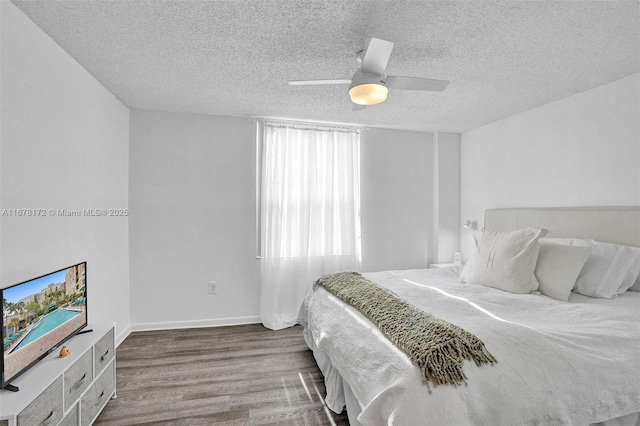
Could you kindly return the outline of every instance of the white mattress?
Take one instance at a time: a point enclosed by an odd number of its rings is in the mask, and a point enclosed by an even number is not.
[[[466,361],[463,369],[468,378],[466,386],[425,386],[418,370],[407,357],[383,336],[378,329],[358,312],[321,288],[309,294],[301,309],[299,321],[305,328],[305,338],[317,356],[327,387],[327,405],[336,412],[341,412],[345,404],[344,382],[348,383],[347,398],[352,394],[361,409],[356,421],[364,425],[446,425],[481,424],[502,425],[565,424],[586,425],[640,412],[640,293],[628,292],[612,300],[594,299],[573,293],[568,304],[537,294],[517,295],[482,286],[458,283],[452,269],[385,271],[364,275],[427,312],[461,327],[479,337],[498,360],[498,364],[479,367]]]

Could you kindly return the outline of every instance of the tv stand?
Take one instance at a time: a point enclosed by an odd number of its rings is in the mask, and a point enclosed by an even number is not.
[[[4,389],[8,391],[14,392],[18,392],[19,391],[19,387],[15,386],[11,384],[6,384],[8,385],[5,385]]]
[[[93,332],[93,329],[84,329],[75,334],[78,335],[79,335],[87,333]]]
[[[108,402],[116,394],[115,353],[115,332],[113,324],[91,324],[93,332],[78,333],[64,343],[71,354],[60,359],[58,351],[53,351],[18,377],[12,381],[11,387],[19,387],[21,391],[15,392],[10,389],[0,389],[0,426],[46,425],[91,426]]]

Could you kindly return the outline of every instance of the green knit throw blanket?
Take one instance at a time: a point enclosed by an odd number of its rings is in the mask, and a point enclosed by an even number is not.
[[[497,362],[485,347],[483,342],[474,335],[457,326],[442,320],[420,310],[399,298],[391,292],[366,279],[356,272],[342,272],[335,274],[322,276],[313,285],[322,286],[337,297],[357,309],[379,328],[386,337],[409,356],[411,360],[420,370],[426,383],[430,382],[435,386],[442,384],[459,385],[467,381],[462,369],[463,360],[472,360],[478,365]]]

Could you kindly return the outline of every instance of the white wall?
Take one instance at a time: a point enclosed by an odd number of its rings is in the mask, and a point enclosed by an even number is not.
[[[436,253],[430,253],[430,240],[437,238],[433,229],[434,207],[434,145],[433,134],[416,132],[374,129],[367,129],[361,133],[361,207],[363,271],[376,271],[393,269],[426,268]]]
[[[480,227],[483,222],[483,211],[488,208],[513,207],[540,207],[606,205],[640,205],[640,74],[635,74],[603,86],[527,111],[462,134],[461,165],[461,218],[478,221]],[[470,233],[462,232],[463,257],[468,257],[471,243]]]
[[[259,305],[260,289],[259,262],[256,258],[255,216],[255,132],[253,124],[248,119],[208,116],[204,115],[132,111],[130,125],[130,221],[132,328],[139,329],[236,324],[259,321]],[[219,282],[217,295],[209,295],[207,285],[209,281]]]
[[[10,2],[1,1],[1,91],[2,95],[0,153],[0,209],[96,209],[128,208],[128,109]],[[3,215],[0,219],[1,238],[0,281],[3,287],[86,260],[89,322],[116,322],[116,333],[120,340],[126,335],[130,324],[129,281],[128,218],[123,217],[19,217]]]
[[[248,119],[132,110],[130,125],[130,232],[132,327],[138,329],[217,325],[259,322],[260,266],[256,258],[255,217],[255,127]],[[384,130],[364,130],[361,137],[363,269],[368,271],[390,269],[426,267],[429,262],[428,244],[433,220],[433,134]],[[207,295],[208,281],[219,281],[219,294]]]
[[[455,253],[459,251],[461,223],[460,210],[460,157],[461,135],[457,133],[438,132],[434,135],[436,156],[435,165],[436,180],[435,185],[435,212],[434,225],[438,236],[433,242],[438,246],[434,249],[437,254],[434,260],[440,263],[453,262]]]

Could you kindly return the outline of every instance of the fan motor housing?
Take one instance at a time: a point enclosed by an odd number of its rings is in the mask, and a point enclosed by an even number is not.
[[[362,71],[361,68],[354,73],[351,83],[349,86],[349,89],[364,84],[378,84],[386,86],[386,80],[385,75],[379,75]]]

